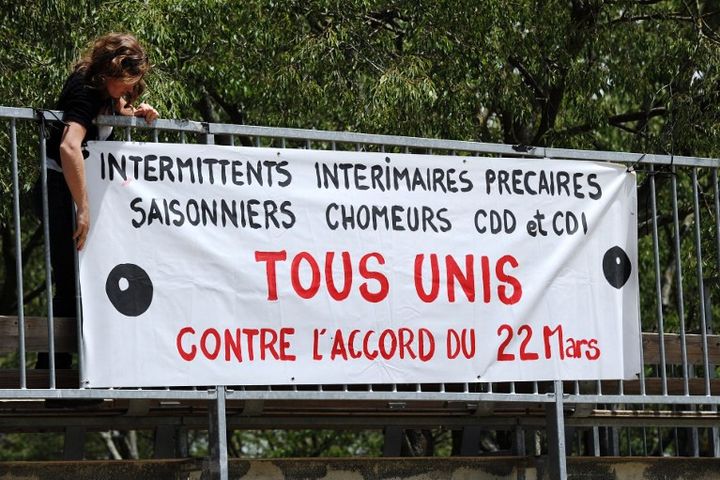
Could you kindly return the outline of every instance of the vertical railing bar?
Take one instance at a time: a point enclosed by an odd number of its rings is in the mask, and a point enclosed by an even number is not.
[[[185,131],[181,130],[180,133],[180,143],[185,144],[186,142],[186,135]]]
[[[525,431],[523,427],[517,425],[514,430],[515,436],[515,455],[521,458],[527,456],[526,450]],[[522,478],[519,476],[518,474],[518,478]]]
[[[17,141],[16,118],[10,118],[10,133],[13,191],[13,208],[15,235],[16,263],[16,275],[18,307],[18,347],[20,382],[20,389],[27,389],[26,370],[25,333],[24,304],[23,273],[21,228],[20,215],[20,195],[17,150]]]
[[[228,464],[227,437],[226,398],[225,386],[217,386],[216,389],[217,396],[210,408],[209,423],[210,423],[209,436],[209,440],[211,448],[210,463],[210,478],[220,480],[225,480],[229,479]]]
[[[40,153],[42,193],[42,202],[44,245],[46,277],[46,289],[48,317],[47,319],[48,339],[48,350],[50,373],[50,389],[56,389],[55,375],[54,332],[53,293],[51,274],[52,275],[50,247],[49,216],[48,199],[47,176],[46,154],[45,121],[42,113],[40,113],[39,139]]]
[[[653,258],[655,270],[656,303],[657,309],[657,323],[659,344],[660,362],[660,370],[662,382],[662,395],[667,396],[667,382],[666,361],[664,339],[664,322],[662,304],[662,291],[660,266],[659,243],[657,224],[657,210],[656,193],[655,172],[654,165],[650,165],[650,190],[651,202],[652,224]]]
[[[256,136],[255,139],[255,146],[258,148],[262,146],[261,139],[261,137],[260,136]]]
[[[599,433],[599,428],[598,426],[594,426],[592,427],[593,437],[593,456],[597,457],[601,456],[600,444]]]
[[[286,140],[283,136],[283,138],[281,138],[281,148],[286,148]]]
[[[546,404],[546,411],[547,425],[549,472],[552,477],[561,480],[567,480],[565,424],[564,417],[564,413],[563,384],[561,380],[555,380],[553,389],[554,397],[552,404]]]
[[[79,266],[79,257],[77,249],[73,249],[73,266],[75,278],[75,292],[76,296],[75,300],[76,308],[76,326],[77,330],[76,334],[78,349],[78,366],[80,383],[80,387],[85,388],[84,380],[85,376],[85,360],[82,346],[83,344],[83,337],[82,326],[83,322],[82,311],[82,302]],[[76,230],[76,219],[74,214],[72,217],[73,232]]]
[[[131,128],[132,127],[129,126],[125,127],[125,140],[128,142],[132,141],[131,134]]]
[[[307,149],[311,149],[312,147],[312,143],[310,139],[306,139],[305,144],[305,148]]]
[[[577,444],[575,445],[576,451],[578,456],[583,455],[584,446],[583,443],[582,435],[583,434],[579,433],[574,437],[577,439]]]
[[[712,168],[712,178],[715,203],[715,216],[716,238],[716,271],[720,273],[720,185],[718,181],[718,168]],[[717,458],[720,457],[720,428],[713,426],[708,432],[713,448],[713,456]],[[717,404],[713,411],[718,412]]]
[[[642,426],[642,434],[643,452],[643,456],[648,456],[647,449],[647,435],[646,428]]]
[[[719,192],[720,186],[718,182],[718,168],[714,168],[712,171],[712,178],[714,194],[715,204],[715,216],[716,238],[716,258],[717,268],[720,272],[720,190]]]
[[[159,143],[159,133],[158,128],[153,128],[152,132],[153,142],[155,143]]]
[[[708,348],[707,337],[707,326],[705,306],[705,299],[702,260],[701,234],[700,223],[699,198],[697,172],[697,168],[693,167],[692,174],[695,229],[695,244],[697,265],[698,287],[700,298],[699,310],[701,326],[701,331],[703,350],[703,364],[705,384],[705,395],[711,397]]]
[[[642,324],[641,305],[638,301],[637,307],[638,329],[640,333],[639,349],[640,355],[640,370],[639,374],[640,386],[640,394],[644,396],[646,395],[646,385],[644,353],[643,349],[642,340]]]
[[[681,255],[680,226],[678,208],[676,167],[673,165],[671,178],[672,196],[673,225],[674,229],[674,249],[677,291],[677,304],[681,341],[681,350],[683,385],[683,390],[685,396],[689,395],[689,381],[687,351],[687,343],[685,319],[683,291],[683,280]]]
[[[230,146],[235,146],[235,136],[236,135],[232,134],[230,136]]]

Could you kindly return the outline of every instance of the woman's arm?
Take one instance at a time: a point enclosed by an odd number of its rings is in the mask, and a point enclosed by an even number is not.
[[[85,178],[84,159],[81,146],[87,130],[79,123],[70,121],[64,131],[60,146],[60,158],[64,177],[76,206],[76,229],[73,235],[78,250],[82,249],[86,240],[89,229],[89,206]]]

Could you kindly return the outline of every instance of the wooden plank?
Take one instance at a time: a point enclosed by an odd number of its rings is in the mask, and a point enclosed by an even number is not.
[[[25,346],[26,352],[48,352],[48,334],[46,317],[25,317]],[[56,317],[54,321],[55,352],[77,352],[77,332],[76,319],[67,317]],[[16,316],[0,316],[0,354],[18,352],[19,341],[18,320]]]
[[[662,395],[662,378],[645,378],[645,393],[648,395]],[[667,393],[670,395],[684,395],[684,383],[682,378],[667,378]],[[690,395],[705,395],[705,382],[704,378],[690,378],[688,381]],[[624,394],[640,395],[640,380],[624,381],[623,390]],[[602,381],[602,394],[619,394],[619,381]],[[720,395],[720,379],[710,379],[711,394],[715,395]]]
[[[647,364],[661,364],[659,334],[655,333],[643,333],[643,350],[644,362]],[[666,364],[673,364],[682,365],[682,360],[681,350],[682,342],[681,335],[665,333],[664,336],[665,354]],[[687,357],[688,365],[703,365],[703,350],[702,335],[698,334],[686,334]],[[707,335],[709,361],[711,365],[716,364],[720,364],[720,335]]]
[[[27,388],[32,389],[44,389],[49,388],[49,370],[43,369],[27,369],[26,374]],[[61,369],[63,370],[56,370],[56,388],[68,388],[75,389],[79,388],[79,372],[75,370]],[[20,389],[20,374],[19,369],[0,369],[0,389]]]

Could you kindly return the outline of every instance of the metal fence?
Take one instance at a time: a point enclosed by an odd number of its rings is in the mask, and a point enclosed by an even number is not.
[[[566,476],[566,455],[683,455],[720,457],[719,415],[720,384],[716,378],[720,361],[718,329],[720,309],[711,301],[720,294],[720,198],[718,179],[720,160],[696,157],[546,148],[394,136],[207,123],[182,120],[158,120],[150,129],[142,119],[123,117],[100,117],[96,123],[115,127],[115,138],[129,141],[211,143],[263,147],[398,152],[453,155],[517,157],[624,163],[638,173],[640,277],[644,369],[634,381],[477,383],[428,385],[358,385],[196,387],[192,389],[105,389],[69,388],[59,386],[53,357],[55,321],[52,309],[52,285],[48,279],[43,288],[50,368],[46,387],[29,387],[27,378],[26,319],[24,306],[27,262],[20,253],[30,240],[22,236],[26,215],[21,208],[22,184],[39,173],[44,189],[44,248],[41,262],[47,272],[50,266],[45,175],[45,135],[49,124],[62,118],[62,112],[0,107],[6,133],[0,138],[2,182],[12,181],[12,208],[3,200],[6,224],[11,225],[13,246],[2,245],[4,251],[14,250],[17,303],[17,387],[0,389],[0,399],[149,399],[181,402],[202,400],[211,406],[210,431],[213,439],[214,466],[220,478],[227,478],[226,402],[281,401],[344,401],[350,410],[353,402],[370,401],[383,402],[391,408],[410,408],[418,402],[438,402],[449,410],[459,404],[468,415],[459,418],[441,411],[429,419],[364,415],[358,419],[346,418],[342,425],[365,422],[378,427],[419,427],[437,422],[456,428],[498,428],[515,432],[514,452],[521,455],[539,452],[527,433],[547,427],[547,448],[559,479]],[[258,421],[258,427],[283,427],[288,417]],[[81,318],[77,318],[77,341],[82,342]],[[540,414],[528,414],[531,406],[540,407]],[[84,368],[80,349],[78,369]],[[505,408],[506,415],[492,415]]]

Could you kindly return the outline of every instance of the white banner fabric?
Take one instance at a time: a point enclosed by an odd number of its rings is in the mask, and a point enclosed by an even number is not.
[[[80,257],[86,387],[125,387],[260,384],[324,384],[631,379],[640,371],[638,310],[636,176],[621,165],[542,159],[522,159],[144,143],[90,142],[86,170],[91,216],[89,237]]]

